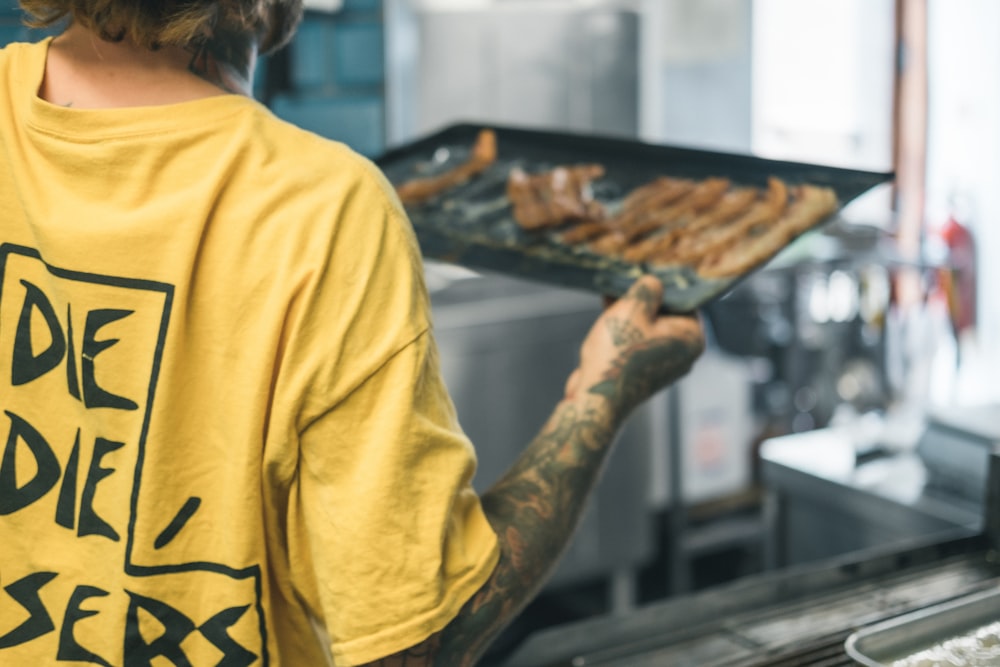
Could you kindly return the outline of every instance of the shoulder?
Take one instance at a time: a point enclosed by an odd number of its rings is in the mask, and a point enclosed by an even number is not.
[[[28,64],[24,61],[33,57],[38,58],[44,58],[44,51],[46,47],[46,41],[36,43],[12,42],[0,47],[0,76],[7,77],[11,76],[18,77],[25,74],[24,70]]]
[[[378,167],[369,159],[342,142],[330,139],[299,127],[276,116],[267,108],[255,101],[254,106],[253,121],[255,125],[255,138],[266,152],[268,158],[280,160],[288,174],[308,178],[313,181],[348,180],[384,190],[388,185]]]
[[[0,61],[6,62],[17,54],[21,53],[26,49],[30,49],[33,47],[38,47],[41,43],[34,44],[14,41],[16,42],[9,42],[1,46],[0,47]]]
[[[243,159],[242,171],[265,192],[275,193],[283,199],[283,206],[293,203],[311,209],[311,217],[319,216],[329,220],[350,219],[361,213],[371,225],[375,218],[382,218],[396,225],[409,226],[405,213],[391,184],[375,163],[346,144],[326,138],[298,127],[277,117],[264,106],[255,103],[248,119],[252,143]]]
[[[315,289],[318,300],[335,293],[340,298],[346,291],[363,292],[384,278],[387,286],[418,283],[413,274],[421,274],[420,253],[414,230],[391,184],[372,161],[346,145],[311,133],[276,117],[264,106],[247,99],[212,148],[226,165],[226,175],[218,209],[226,212],[223,226],[227,238],[243,239],[238,245],[252,248],[253,256],[266,258],[266,265],[279,266],[296,277],[295,283]]]
[[[341,285],[354,284],[364,275],[370,283],[378,282],[377,276],[387,277],[386,287],[411,283],[420,288],[420,281],[409,274],[422,274],[421,255],[413,227],[392,185],[374,162],[346,145],[302,129],[278,118],[260,104],[254,114],[253,145],[238,168],[243,175],[241,195],[256,199],[253,210],[267,212],[254,223],[253,234],[258,235],[268,229],[276,244],[296,247],[296,266],[309,270],[316,276],[324,275]]]
[[[289,339],[297,343],[288,353],[290,366],[312,370],[308,381],[292,394],[304,396],[304,413],[315,417],[343,399],[430,326],[430,309],[423,278],[422,259],[414,230],[389,181],[371,160],[341,143],[326,139],[268,115],[260,117],[261,131],[250,169],[256,191],[250,196],[266,198],[253,208],[271,212],[254,222],[253,237],[267,237],[267,252],[281,254],[281,265],[296,289],[288,314]]]

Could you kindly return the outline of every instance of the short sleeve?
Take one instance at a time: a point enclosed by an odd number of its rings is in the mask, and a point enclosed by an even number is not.
[[[462,431],[441,375],[419,252],[412,229],[388,182],[370,163],[356,158],[341,166],[339,182],[349,184],[324,199],[338,204],[324,215],[336,222],[323,230],[313,228],[299,246],[294,263],[298,293],[287,315],[287,339],[276,384],[270,475],[279,476],[284,490],[282,534],[287,544],[288,574],[295,594],[325,628],[337,666],[363,664],[414,646],[444,627],[491,574],[498,559],[497,541],[471,484],[476,465],[474,448]]]
[[[427,331],[398,352],[333,410],[312,424],[302,436],[299,474],[290,499],[290,555],[295,586],[324,621],[338,666],[362,664],[408,648],[443,628],[490,575],[498,557],[497,541],[470,484],[476,465],[473,448],[458,426],[451,401],[439,374],[435,343]]]

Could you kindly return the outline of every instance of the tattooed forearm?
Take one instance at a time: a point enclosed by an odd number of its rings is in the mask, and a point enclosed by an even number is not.
[[[472,667],[501,630],[533,597],[569,541],[587,497],[596,481],[614,435],[612,414],[608,403],[596,396],[579,401],[565,401],[559,405],[540,434],[528,447],[516,463],[482,498],[483,507],[498,537],[501,553],[499,563],[486,583],[444,630],[416,647],[364,667]]]
[[[561,404],[539,436],[531,444],[512,469],[482,497],[483,506],[500,540],[501,560],[489,580],[441,635],[441,649],[435,666],[470,666],[499,632],[535,594],[569,542],[587,497],[596,481],[614,435],[612,415],[605,401],[589,400],[582,402]]]
[[[624,418],[638,405],[663,385],[663,378],[668,377],[679,378],[688,372],[693,361],[692,351],[695,343],[682,340],[653,340],[640,343],[627,354],[619,357],[602,381],[588,390],[592,393],[604,396],[618,407],[618,413]]]
[[[500,631],[538,591],[567,545],[610,451],[617,430],[632,409],[656,391],[685,374],[702,350],[703,338],[696,318],[657,317],[660,296],[655,279],[638,281],[628,294],[608,309],[583,343],[580,366],[567,383],[566,398],[557,408],[538,437],[527,448],[512,468],[482,498],[482,505],[499,539],[501,553],[498,565],[489,579],[441,634],[435,667],[471,667]]]

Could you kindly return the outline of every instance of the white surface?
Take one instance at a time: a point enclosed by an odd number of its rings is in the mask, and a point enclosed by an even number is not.
[[[982,627],[963,635],[953,638],[901,660],[894,661],[893,667],[930,667],[960,665],[971,667],[996,665],[1000,664],[1000,621]]]
[[[388,77],[392,142],[420,136],[459,121],[478,122],[630,136],[637,133],[638,19],[633,12],[613,8],[613,3],[594,3],[515,1],[462,5],[416,4],[396,0],[387,4],[391,41],[403,39],[403,49],[390,45]],[[402,51],[409,51],[409,62]]]
[[[304,4],[306,9],[319,11],[334,12],[342,8],[343,0],[304,0]]]
[[[761,455],[765,458],[819,477],[842,483],[848,483],[853,477],[856,465],[856,456],[855,443],[848,428],[839,429],[823,429],[769,439],[762,444]]]
[[[750,151],[751,0],[642,0],[640,52],[640,132],[644,140],[656,143],[675,144],[728,152],[746,153]]]
[[[943,223],[949,210],[949,197],[959,193],[967,199],[968,219],[963,220],[977,237],[979,266],[979,336],[982,347],[996,350],[1000,341],[1000,304],[992,287],[1000,281],[1000,263],[991,260],[1000,252],[1000,191],[996,186],[1000,173],[1000,89],[995,85],[1000,73],[1000,4],[995,0],[930,0],[928,5],[929,83],[929,109],[927,199],[927,220],[931,227]],[[995,377],[1000,371],[1000,360],[994,356],[987,374]]]
[[[681,420],[682,498],[685,503],[705,502],[742,491],[749,486],[751,479],[751,445],[754,434],[750,390],[751,362],[709,349],[697,362],[689,375],[679,383]],[[670,428],[666,393],[661,393],[649,402],[654,421],[650,466],[650,499],[652,507],[668,507],[670,500]]]
[[[748,362],[718,354],[706,354],[698,361],[690,377],[682,381],[681,406],[681,429],[684,455],[683,462],[683,495],[687,502],[701,502],[740,491],[748,486],[750,481],[750,446],[753,435],[752,429],[750,384]]]
[[[823,429],[769,439],[762,444],[761,455],[764,459],[829,481],[867,491],[903,504],[912,504],[920,498],[927,481],[927,471],[922,461],[917,455],[905,452],[857,465],[857,452],[872,444],[872,425],[860,421],[840,427]],[[886,422],[882,427],[887,429],[891,425]]]
[[[663,15],[656,18],[660,21],[661,50],[660,55],[663,61],[670,63],[688,63],[709,62],[738,55],[745,47],[748,35],[745,26],[749,16],[750,6],[746,0],[673,0],[666,2],[660,1],[663,6]]]
[[[753,152],[769,157],[879,170],[892,168],[892,113],[894,53],[893,22],[894,5],[890,0],[754,0],[753,11]]]

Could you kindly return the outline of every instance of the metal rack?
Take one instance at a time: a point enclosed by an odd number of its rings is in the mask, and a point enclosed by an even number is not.
[[[624,616],[594,619],[549,630],[531,637],[504,663],[509,667],[644,667],[671,665],[675,667],[831,667],[851,665],[843,646],[848,635],[866,625],[969,594],[1000,588],[1000,450],[991,457],[990,495],[983,512],[985,529],[980,533],[960,528],[948,536],[913,541],[901,546],[868,550],[861,554],[749,577],[711,590],[651,605]]]

